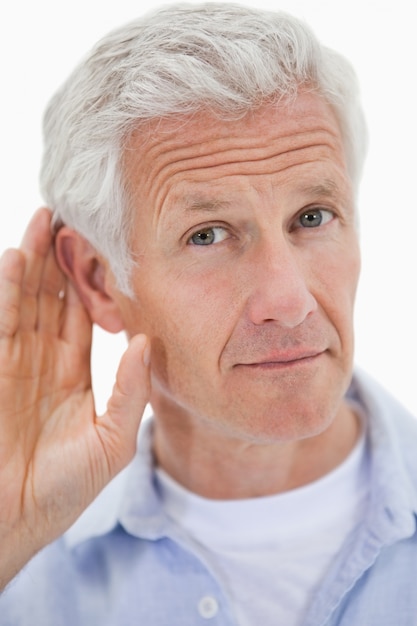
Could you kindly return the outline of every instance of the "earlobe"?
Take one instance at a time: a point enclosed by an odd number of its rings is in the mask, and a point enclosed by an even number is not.
[[[114,281],[111,271],[107,263],[89,242],[78,233],[64,225],[56,234],[55,247],[57,261],[61,269],[72,283],[89,314],[91,321],[109,332],[116,333],[124,329],[124,324],[120,309],[116,300],[112,297],[110,286]]]

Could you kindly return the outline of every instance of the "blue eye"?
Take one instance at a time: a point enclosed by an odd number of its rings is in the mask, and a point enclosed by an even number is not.
[[[331,211],[322,209],[317,209],[313,208],[305,211],[299,216],[299,220],[302,227],[309,228],[313,228],[318,227],[327,223],[332,220],[334,216]]]
[[[206,246],[218,243],[222,241],[227,238],[227,232],[224,228],[220,227],[207,227],[199,230],[192,235],[189,240],[188,243],[192,245]]]

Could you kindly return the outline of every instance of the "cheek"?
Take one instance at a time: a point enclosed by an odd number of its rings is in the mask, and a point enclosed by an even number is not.
[[[352,241],[347,253],[343,255],[340,255],[339,272],[339,281],[341,288],[345,285],[347,297],[351,303],[351,308],[353,309],[361,267],[360,251],[356,237]]]
[[[321,275],[322,305],[325,311],[338,331],[340,335],[344,335],[350,339],[353,333],[353,316],[356,292],[360,271],[360,254],[356,239],[353,237],[346,249],[336,251],[326,262],[322,264]]]
[[[201,275],[197,280],[187,281],[185,285],[181,282],[172,285],[176,296],[169,303],[169,323],[166,327],[166,339],[174,344],[180,350],[193,351],[193,358],[200,360],[208,360],[217,359],[219,352],[226,341],[232,327],[238,305],[238,299],[231,286],[230,280],[222,276],[214,274],[206,277]]]
[[[231,278],[222,273],[209,272],[195,277],[165,273],[164,281],[161,276],[154,279],[152,286],[136,291],[141,294],[140,303],[131,312],[129,325],[133,332],[145,332],[151,338],[152,348],[152,365],[154,376],[166,386],[177,385],[179,379],[183,378],[185,370],[190,375],[202,369],[210,370],[214,376],[221,353],[233,328],[238,304],[238,297],[231,287],[232,283]]]

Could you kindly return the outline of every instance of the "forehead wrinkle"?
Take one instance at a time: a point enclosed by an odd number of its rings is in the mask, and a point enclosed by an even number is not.
[[[165,142],[159,142],[150,149],[146,155],[152,163],[158,163],[162,156],[162,162],[158,167],[158,173],[163,174],[166,169],[171,170],[175,173],[184,169],[189,161],[194,161],[196,166],[191,169],[206,169],[219,166],[218,159],[224,155],[230,155],[219,165],[246,162],[258,162],[285,155],[301,149],[323,145],[334,146],[338,139],[337,135],[329,130],[317,129],[279,136],[273,139],[266,137],[264,142],[261,137],[235,137],[236,145],[230,145],[233,140],[233,136],[228,136],[218,139],[189,143],[175,147],[175,141],[172,148]],[[226,140],[228,147],[223,147]],[[248,153],[252,155],[248,159]]]
[[[145,168],[145,193],[149,193],[152,186],[158,185],[158,181],[187,169],[188,161],[194,161],[195,165],[192,169],[208,169],[219,166],[218,161],[222,155],[228,155],[221,164],[228,165],[245,161],[256,163],[291,153],[301,147],[311,147],[322,143],[332,145],[339,139],[338,135],[330,125],[325,129],[319,124],[317,128],[300,129],[296,132],[292,131],[282,134],[273,139],[267,137],[263,138],[259,131],[248,136],[244,134],[235,136],[222,134],[218,137],[211,136],[204,140],[188,141],[184,143],[181,136],[168,137],[160,132],[155,135],[152,141],[142,141],[129,153],[137,157],[130,168],[131,174],[136,169],[141,170],[146,160],[149,165]],[[223,147],[226,141],[228,146]],[[247,159],[250,152],[251,158]]]
[[[303,114],[293,116],[291,126],[281,127],[279,122],[271,126],[269,114],[260,117],[255,125],[235,122],[219,127],[210,123],[210,118],[203,118],[204,124],[193,125],[193,119],[190,126],[164,130],[158,126],[144,135],[132,133],[125,155],[127,162],[127,182],[132,192],[132,197],[145,204],[152,210],[153,217],[157,222],[167,199],[177,182],[178,175],[180,181],[201,183],[210,182],[216,177],[235,175],[278,174],[303,160],[303,151],[315,151],[304,157],[304,164],[321,160],[329,152],[335,152],[342,158],[344,154],[343,145],[337,123],[332,112],[326,116]],[[192,136],[195,129],[197,137]]]
[[[339,125],[333,110],[319,95],[300,94],[296,101],[289,104],[284,102],[279,107],[266,104],[257,111],[251,111],[242,119],[225,122],[214,117],[207,111],[180,119],[176,117],[154,120],[145,127],[140,125],[130,133],[125,146],[125,156],[127,163],[133,195],[140,184],[148,197],[155,186],[153,178],[158,178],[158,168],[162,173],[165,167],[176,167],[179,162],[186,163],[188,158],[198,157],[214,161],[225,152],[235,149],[239,152],[263,151],[263,158],[274,152],[278,143],[277,154],[292,150],[297,143],[308,142],[308,138],[321,133],[326,135],[325,143],[329,143],[333,148],[344,148]],[[199,167],[210,166],[209,162],[200,161]],[[255,163],[259,157],[254,157]]]
[[[270,154],[251,154],[252,158],[248,159],[248,153],[242,149],[234,150],[226,150],[222,153],[229,153],[229,159],[218,163],[208,163],[198,157],[190,157],[181,161],[171,162],[159,169],[157,174],[152,180],[149,186],[155,189],[155,217],[159,216],[175,181],[176,176],[199,171],[199,183],[210,182],[213,178],[213,170],[217,170],[217,178],[232,176],[251,176],[280,174],[302,162],[303,165],[317,162],[320,154],[329,149],[329,142],[319,142],[317,140],[308,144],[303,143],[302,147],[294,146],[290,149],[283,150],[279,152],[270,151]],[[308,152],[313,148],[315,153],[306,158],[303,154]],[[189,160],[194,162],[193,168],[189,170],[186,165]],[[330,196],[330,191],[323,188],[321,192]],[[234,158],[235,152],[240,155],[244,155],[241,159]],[[150,188],[147,194],[148,198],[151,192]],[[220,152],[212,152],[217,156]],[[315,192],[319,195],[319,189]],[[255,151],[259,153],[259,148]]]

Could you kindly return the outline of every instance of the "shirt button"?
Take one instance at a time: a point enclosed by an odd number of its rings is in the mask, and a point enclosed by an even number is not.
[[[201,617],[205,619],[210,619],[216,616],[218,612],[219,608],[217,600],[211,596],[205,596],[200,599],[198,606],[198,610]]]

